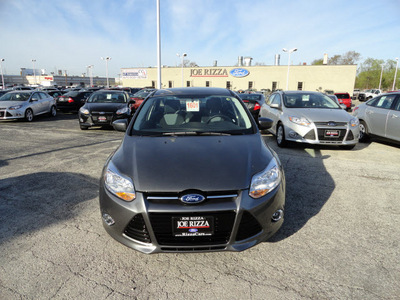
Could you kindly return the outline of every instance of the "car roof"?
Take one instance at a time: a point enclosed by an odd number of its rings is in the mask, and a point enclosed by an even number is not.
[[[185,88],[175,88],[156,90],[156,92],[152,95],[155,96],[178,95],[182,96],[187,95],[199,95],[197,96],[205,95],[203,96],[212,95],[231,96],[235,95],[230,90],[222,88],[199,87],[187,87]]]

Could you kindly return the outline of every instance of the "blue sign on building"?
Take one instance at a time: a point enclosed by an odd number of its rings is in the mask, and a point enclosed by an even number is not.
[[[243,68],[235,68],[230,71],[230,74],[234,77],[244,77],[250,74],[251,73],[247,70]]]

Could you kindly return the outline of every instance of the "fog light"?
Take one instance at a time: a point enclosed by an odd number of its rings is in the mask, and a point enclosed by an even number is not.
[[[108,214],[107,213],[103,213],[102,217],[105,223],[109,226],[110,226],[114,224],[115,224],[115,222],[113,218]]]
[[[276,222],[280,220],[283,216],[283,211],[282,209],[278,209],[272,216],[272,218],[271,218],[273,222]]]
[[[289,133],[289,136],[292,138],[298,138],[299,136],[296,132],[292,131]]]

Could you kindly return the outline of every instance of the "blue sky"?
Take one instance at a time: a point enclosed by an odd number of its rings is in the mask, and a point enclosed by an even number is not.
[[[273,65],[275,54],[281,54],[281,65],[287,65],[287,54],[282,52],[282,48],[299,48],[291,57],[292,64],[310,63],[315,59],[323,58],[324,52],[331,56],[349,51],[359,51],[363,60],[369,57],[386,60],[400,57],[400,0],[363,1],[335,0],[318,1],[314,0],[256,0],[252,1],[234,0],[161,0],[161,28],[162,64],[172,66],[179,64],[180,60],[175,53],[188,53],[187,58],[201,66],[211,66],[216,59],[219,66],[233,66],[237,61],[238,56],[251,56],[255,62]],[[36,68],[53,72],[57,69],[66,70],[71,75],[79,75],[86,72],[86,65],[94,65],[93,74],[97,76],[105,76],[105,63],[99,57],[110,56],[109,75],[117,77],[121,68],[157,66],[156,0],[0,0],[0,58],[4,58],[3,67],[5,74],[19,74],[21,67],[32,68],[32,59],[36,59]]]

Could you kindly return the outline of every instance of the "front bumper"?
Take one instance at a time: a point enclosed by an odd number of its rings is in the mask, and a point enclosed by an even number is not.
[[[117,114],[113,113],[95,114],[91,114],[87,115],[80,112],[78,114],[79,118],[79,122],[81,126],[89,127],[96,126],[101,126],[112,125],[112,122],[119,119],[129,119],[131,115],[127,114]]]
[[[310,127],[306,127],[289,123],[285,125],[285,137],[287,141],[297,142],[302,143],[317,144],[326,145],[344,145],[354,145],[358,143],[359,137],[359,126],[351,127],[348,123],[342,122],[343,123],[338,122],[335,126],[329,125],[330,122],[317,122]]]
[[[200,204],[186,205],[177,199],[155,199],[151,194],[137,192],[135,201],[126,202],[116,197],[105,189],[103,180],[101,180],[100,195],[100,207],[102,216],[106,215],[111,217],[116,222],[112,225],[107,225],[103,217],[103,225],[107,232],[116,240],[127,246],[144,253],[172,252],[241,251],[251,247],[271,237],[281,226],[283,222],[283,217],[277,221],[272,221],[272,215],[278,210],[284,210],[285,200],[285,179],[282,175],[282,182],[276,189],[260,199],[253,199],[248,196],[248,190],[238,191],[234,197],[230,191],[226,197],[208,199]],[[173,233],[173,218],[184,216],[211,216],[214,220],[214,232],[212,236],[202,236],[176,237]]]
[[[0,119],[4,120],[5,119],[21,119],[25,117],[25,109],[18,109],[14,110],[0,109]]]

